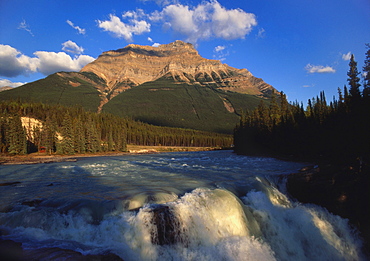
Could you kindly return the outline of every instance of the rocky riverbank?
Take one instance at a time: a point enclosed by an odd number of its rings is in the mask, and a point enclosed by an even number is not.
[[[287,185],[287,190],[289,194],[300,202],[305,203],[313,203],[324,207],[330,212],[334,214],[348,219],[350,223],[358,229],[362,238],[364,239],[367,254],[370,253],[370,168],[369,159],[359,158],[351,162],[334,164],[324,163],[314,167],[307,168],[298,173],[292,174],[288,176]]]

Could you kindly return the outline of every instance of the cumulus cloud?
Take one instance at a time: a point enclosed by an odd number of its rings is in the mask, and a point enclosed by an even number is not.
[[[306,69],[308,73],[335,73],[336,71],[335,69],[329,66],[315,65],[307,64],[305,68],[305,71]]]
[[[122,16],[123,19],[128,19],[128,23],[122,22],[120,18],[116,16],[111,14],[109,20],[103,21],[98,20],[98,26],[106,31],[113,33],[116,37],[125,39],[128,43],[133,41],[133,35],[140,35],[144,33],[150,32],[150,24],[144,20],[139,20],[143,14],[143,10],[138,11],[131,11],[125,12]]]
[[[163,21],[164,25],[173,30],[174,32],[179,33],[187,37],[187,41],[195,43],[199,40],[213,38],[219,38],[229,40],[244,38],[257,24],[256,18],[254,14],[248,13],[239,8],[229,10],[222,6],[216,1],[212,1],[208,2],[204,2],[193,8],[179,4],[166,6],[161,12],[154,12],[151,17],[152,21]]]
[[[67,54],[63,52],[52,52],[38,51],[34,53],[39,59],[38,71],[42,74],[47,75],[60,71],[78,71],[84,66],[95,59],[91,57],[86,55],[80,55],[73,58]]]
[[[93,57],[86,55],[78,55],[73,58],[64,52],[54,52],[38,51],[33,54],[37,57],[26,56],[16,49],[8,45],[0,45],[0,60],[2,61],[0,64],[0,75],[7,77],[15,77],[19,75],[29,75],[30,73],[39,72],[46,75],[60,71],[79,71],[84,66],[94,60]]]
[[[0,58],[1,62],[0,65],[0,75],[7,77],[15,77],[19,75],[28,75],[29,73],[36,72],[38,64],[37,58],[31,58],[23,54],[16,49],[8,45],[4,45],[0,44]]]
[[[73,28],[77,30],[79,34],[83,34],[83,36],[86,32],[86,30],[82,28],[78,27],[80,26],[75,26],[73,22],[69,20],[65,21]]]
[[[67,52],[76,54],[80,54],[84,52],[84,48],[83,48],[79,46],[74,42],[70,40],[67,41],[61,44],[63,45],[62,50]]]
[[[129,42],[133,41],[133,35],[138,35],[149,32],[152,24],[150,23],[157,23],[162,25],[164,29],[171,30],[176,34],[183,35],[186,41],[196,44],[200,40],[206,40],[212,38],[217,38],[229,40],[242,39],[251,32],[252,28],[258,24],[254,14],[246,12],[240,8],[232,9],[227,9],[215,0],[201,2],[198,6],[183,5],[173,1],[167,3],[160,12],[157,10],[147,15],[141,8],[134,11],[128,11],[122,14],[122,18],[116,16],[111,14],[108,20],[103,21],[97,20],[98,26],[106,31],[110,32],[117,37],[122,38]]]
[[[348,54],[342,54],[342,59],[345,61],[349,61],[351,58],[351,52],[346,53]]]
[[[0,77],[0,87],[4,87],[6,86],[11,87],[15,88],[13,87],[18,87],[27,83],[19,82],[13,82],[7,79],[1,79]]]

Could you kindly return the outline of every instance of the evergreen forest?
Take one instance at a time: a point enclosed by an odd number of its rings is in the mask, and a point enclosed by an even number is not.
[[[43,150],[47,153],[51,154],[55,153],[60,154],[91,153],[114,151],[119,152],[126,151],[126,144],[161,146],[218,147],[231,146],[233,137],[229,135],[185,129],[155,126],[106,113],[99,114],[84,110],[82,107],[66,107],[59,105],[49,105],[41,103],[27,103],[19,101],[1,101],[0,106],[0,153],[15,155],[27,154]]]
[[[370,156],[370,45],[366,44],[367,50],[362,74],[358,70],[354,55],[350,58],[348,74],[348,84],[342,89],[338,88],[338,98],[328,102],[323,91],[318,96],[308,100],[306,109],[301,102],[288,103],[286,96],[283,92],[274,96],[269,104],[261,102],[257,108],[252,111],[244,112],[239,125],[235,128],[234,135],[235,152],[242,154],[259,154],[288,157],[303,160],[318,160],[322,159],[340,161],[354,159],[360,159],[364,156]]]

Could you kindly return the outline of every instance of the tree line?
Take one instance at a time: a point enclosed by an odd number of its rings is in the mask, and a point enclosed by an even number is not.
[[[269,104],[262,101],[255,110],[245,112],[241,117],[239,125],[235,128],[234,135],[235,152],[243,154],[265,154],[285,156],[294,156],[301,159],[318,159],[323,158],[341,160],[370,154],[370,47],[368,43],[363,73],[362,89],[360,74],[353,54],[350,58],[347,83],[343,89],[338,88],[338,98],[334,98],[331,102],[327,102],[324,92],[308,101],[306,108],[299,102],[288,103],[286,96],[282,91],[279,95],[274,94]]]
[[[228,135],[183,129],[155,126],[105,113],[98,114],[86,111],[80,107],[66,107],[59,105],[49,105],[41,103],[27,103],[19,101],[2,101],[0,105],[0,153],[7,153],[17,155],[30,153],[43,150],[49,153],[67,154],[115,151],[127,151],[127,144],[162,146],[171,146],[218,147],[230,146],[232,142],[232,137]]]

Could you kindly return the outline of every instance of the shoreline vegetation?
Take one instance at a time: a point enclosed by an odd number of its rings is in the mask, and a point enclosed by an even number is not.
[[[78,158],[96,157],[113,156],[120,156],[138,154],[150,154],[168,152],[175,152],[198,151],[203,151],[220,150],[225,148],[217,147],[198,147],[176,146],[155,146],[133,145],[127,145],[127,152],[112,152],[90,153],[82,153],[70,155],[54,154],[50,155],[46,153],[33,153],[25,155],[13,155],[13,156],[5,154],[3,155],[0,154],[0,166],[3,165],[38,164],[44,163],[65,162],[74,162],[78,160]]]

